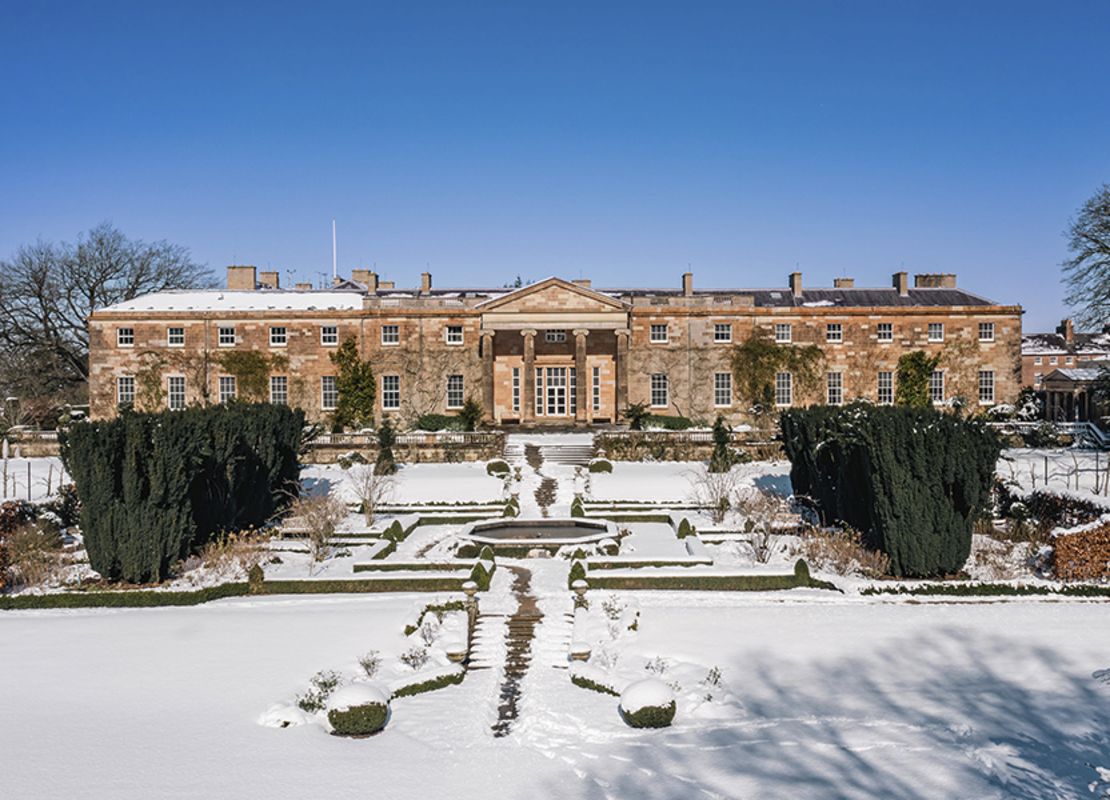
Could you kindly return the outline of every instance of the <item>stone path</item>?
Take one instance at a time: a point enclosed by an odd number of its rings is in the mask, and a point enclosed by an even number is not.
[[[508,736],[518,716],[522,682],[532,661],[532,646],[536,625],[544,618],[536,603],[536,599],[531,593],[531,571],[523,567],[509,566],[508,570],[514,574],[512,590],[518,600],[518,609],[508,618],[507,650],[499,696],[498,717],[492,728],[494,737]]]

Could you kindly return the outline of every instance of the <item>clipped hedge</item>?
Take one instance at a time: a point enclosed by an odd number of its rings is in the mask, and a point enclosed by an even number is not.
[[[828,521],[841,521],[862,533],[865,545],[889,555],[892,575],[925,577],[955,573],[963,566],[970,552],[973,522],[989,504],[1000,445],[995,434],[979,422],[963,420],[930,408],[887,407],[856,403],[845,407],[824,406],[784,411],[781,417],[783,446],[792,464],[791,479],[795,495],[811,498]]]
[[[508,474],[510,470],[508,463],[501,459],[495,459],[488,462],[486,466],[486,473],[491,476],[501,477]]]
[[[378,703],[367,703],[345,709],[332,709],[327,713],[328,720],[332,727],[334,735],[359,737],[372,735],[383,729],[388,718],[389,711],[388,706]]]
[[[613,469],[611,462],[605,459],[593,459],[588,466],[588,471],[591,473],[612,473]]]
[[[653,428],[676,431],[681,431],[693,427],[694,423],[691,419],[680,416],[654,414],[649,414],[645,422],[645,428],[649,430]]]
[[[829,582],[797,575],[683,575],[605,576],[594,573],[590,578],[590,587],[596,589],[631,590],[737,591],[772,591],[806,587],[839,591],[835,585]]]
[[[585,512],[583,502],[580,496],[575,496],[570,507],[570,513],[571,517],[585,517]]]
[[[465,422],[458,416],[432,413],[420,416],[413,427],[417,430],[433,432],[442,430],[457,431],[463,431],[465,428]]]
[[[589,678],[572,672],[571,679],[573,684],[582,688],[600,693],[619,697],[620,693],[611,687],[594,681]]]
[[[634,712],[621,711],[623,719],[631,728],[661,728],[671,726],[676,710],[676,704],[673,700],[665,706],[646,706]]]
[[[297,491],[299,471],[298,454],[304,427],[304,413],[283,405],[232,403],[157,413],[124,412],[112,420],[78,423],[60,434],[61,454],[81,500],[81,526],[91,567],[107,580],[145,583],[165,580],[172,564],[196,552],[219,533],[262,526],[279,512]]]
[[[423,681],[407,685],[396,690],[391,694],[395,698],[412,696],[444,688],[448,686],[462,684],[466,673],[461,670],[457,672],[448,673]]]
[[[1059,586],[1051,586],[1016,584],[952,582],[948,583],[929,583],[912,586],[869,586],[860,591],[860,595],[909,595],[926,596],[930,595],[979,597],[990,596],[1055,595],[1077,597],[1110,597],[1110,586],[1103,586],[1086,584]]]
[[[573,588],[574,581],[581,580],[586,580],[587,576],[587,570],[585,564],[579,560],[573,562],[568,575],[568,588]]]
[[[696,534],[696,528],[690,523],[688,519],[684,517],[680,522],[677,529],[677,538],[682,539],[692,535]]]
[[[471,566],[463,562],[399,561],[387,561],[380,563],[354,563],[352,572],[424,571],[458,571],[466,569]]]
[[[417,631],[423,623],[425,616],[430,613],[436,614],[454,611],[461,611],[466,609],[466,603],[462,600],[456,600],[433,604],[428,604],[424,606],[419,615],[415,624],[406,625],[404,632],[407,637]]]

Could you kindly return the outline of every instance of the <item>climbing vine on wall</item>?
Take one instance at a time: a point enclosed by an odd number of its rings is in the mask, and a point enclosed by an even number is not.
[[[941,359],[940,353],[930,357],[924,351],[918,350],[902,355],[898,360],[895,405],[915,407],[929,407],[931,403],[929,391],[929,378],[936,369]]]
[[[732,356],[732,366],[739,400],[749,405],[757,416],[774,408],[776,374],[780,372],[791,372],[795,395],[805,395],[814,391],[819,384],[825,354],[815,345],[787,345],[775,343],[766,328],[756,327],[744,342],[735,346]]]
[[[268,399],[268,380],[271,373],[276,370],[285,370],[288,366],[288,358],[280,354],[267,355],[254,351],[235,351],[222,354],[219,359],[220,365],[226,374],[236,378],[237,398],[249,402],[261,402]]]

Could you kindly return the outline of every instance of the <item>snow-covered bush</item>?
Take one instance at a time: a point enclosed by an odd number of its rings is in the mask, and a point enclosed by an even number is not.
[[[869,578],[876,578],[889,575],[889,559],[884,553],[864,547],[859,533],[851,528],[841,529],[814,529],[808,532],[802,537],[797,551],[818,570],[844,576],[859,574]]]
[[[597,458],[590,461],[588,468],[590,473],[612,473],[612,463],[606,459]]]
[[[580,580],[585,580],[587,576],[585,562],[580,560],[575,560],[572,565],[568,577],[568,588],[572,587],[575,581]]]
[[[675,695],[671,687],[657,678],[649,678],[630,684],[621,694],[620,705],[623,719],[632,728],[660,728],[669,726],[673,721],[676,709]]]
[[[389,714],[389,698],[381,689],[370,684],[360,683],[344,687],[335,692],[328,703],[328,720],[332,727],[333,734],[341,736],[368,736],[381,730],[386,724]]]
[[[510,471],[509,465],[503,459],[495,459],[488,462],[486,466],[486,471],[488,475],[495,476],[500,476],[507,475]]]
[[[427,649],[423,647],[414,646],[400,655],[400,660],[416,672],[428,663],[429,657]]]
[[[317,713],[325,708],[329,699],[341,682],[341,677],[336,671],[320,671],[310,679],[311,688],[297,698],[297,706],[303,711],[310,713]]]
[[[375,650],[371,650],[359,658],[359,665],[363,670],[367,678],[374,678],[379,670],[381,663],[381,658],[379,652]]]

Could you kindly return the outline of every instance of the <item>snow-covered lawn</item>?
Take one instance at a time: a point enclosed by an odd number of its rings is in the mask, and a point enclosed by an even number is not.
[[[486,502],[500,500],[503,496],[503,482],[487,474],[485,462],[447,464],[405,464],[399,466],[386,502],[399,504],[410,503],[449,503]],[[357,496],[351,485],[352,477],[362,467],[356,466],[347,471],[334,464],[307,464],[301,472],[302,481],[310,492],[336,491],[346,502],[357,503]]]
[[[627,501],[661,503],[687,503],[696,501],[696,486],[705,469],[704,462],[624,462],[614,461],[612,473],[595,473],[591,475],[591,491],[589,499],[596,501]],[[732,469],[737,476],[737,486],[750,486],[786,495],[790,494],[789,461],[769,461],[738,465]]]
[[[1108,666],[1105,604],[1072,602],[936,603],[875,602],[793,591],[785,595],[638,593],[639,630],[622,638],[620,661],[636,672],[658,655],[669,662],[663,679],[715,665],[738,702],[724,718],[679,718],[664,731],[632,731],[618,718],[616,698],[571,686],[566,671],[534,666],[526,676],[521,717],[509,738],[493,739],[489,727],[496,713],[497,669],[471,673],[461,686],[394,701],[392,718],[384,733],[366,740],[335,740],[317,726],[274,730],[256,722],[266,708],[300,690],[318,669],[352,668],[366,650],[404,647],[401,629],[424,599],[412,595],[243,599],[184,609],[8,613],[1,615],[0,752],[4,753],[4,795],[14,797],[284,798],[374,796],[397,798],[964,797],[987,798],[1092,797],[1087,785],[1100,779],[1094,767],[1110,767],[1110,688],[1091,676]]]
[[[17,499],[38,502],[49,499],[57,490],[60,485],[70,481],[59,457],[41,457],[39,458],[8,458],[6,466],[6,477],[3,473],[3,465],[0,461],[0,499]]]

